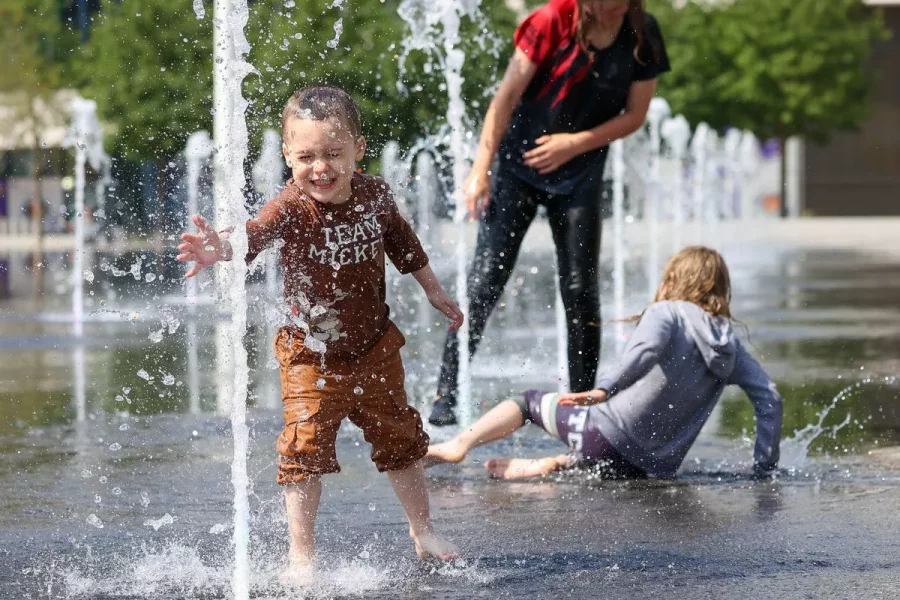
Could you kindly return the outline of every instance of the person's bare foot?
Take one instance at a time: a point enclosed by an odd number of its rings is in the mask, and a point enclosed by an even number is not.
[[[453,463],[453,464],[461,462],[466,457],[466,452],[464,448],[457,438],[452,439],[442,443],[430,445],[426,456],[422,460],[423,467],[427,468],[441,464]]]
[[[309,587],[314,583],[316,574],[313,564],[307,559],[291,556],[289,559],[289,565],[281,575],[279,579],[282,585],[286,587]]]
[[[560,468],[559,458],[524,459],[512,458],[499,458],[486,461],[485,467],[492,477],[503,479],[519,479],[543,476],[555,471]]]
[[[458,547],[452,543],[437,536],[433,533],[415,535],[411,531],[410,534],[414,542],[416,554],[424,561],[435,560],[446,562],[452,561],[460,556],[460,551]]]

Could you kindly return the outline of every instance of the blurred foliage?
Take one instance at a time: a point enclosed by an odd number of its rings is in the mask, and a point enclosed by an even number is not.
[[[826,142],[834,131],[857,128],[867,114],[873,75],[864,68],[871,56],[873,42],[887,38],[881,13],[863,5],[862,0],[744,0],[710,6],[692,3],[675,10],[668,0],[649,0],[648,5],[662,26],[673,71],[660,79],[660,94],[667,98],[675,112],[682,113],[693,123],[705,121],[716,129],[735,127],[752,130],[761,138],[785,138],[799,134],[817,142]]]
[[[199,129],[212,130],[212,18],[197,19],[189,2],[164,0],[131,0],[127,2],[104,2],[93,26],[90,40],[79,53],[78,74],[86,96],[97,100],[102,119],[114,125],[112,153],[128,159],[161,161],[182,152],[188,135]]]
[[[0,93],[22,92],[32,97],[39,95],[49,96],[61,86],[69,52],[76,42],[74,35],[64,27],[57,0],[0,0],[0,22],[3,28],[0,38]]]
[[[251,4],[246,35],[252,47],[248,60],[258,71],[245,79],[244,92],[251,104],[248,116],[251,138],[258,145],[263,128],[280,129],[281,108],[292,92],[310,84],[337,84],[347,89],[359,101],[365,119],[364,128],[375,152],[384,141],[397,138],[404,146],[433,129],[447,107],[438,76],[422,74],[423,57],[412,57],[408,70],[407,93],[398,91],[398,51],[406,26],[397,14],[397,2],[356,2],[332,7],[329,0],[306,0],[300,3],[260,1]],[[129,159],[161,160],[181,151],[189,134],[198,129],[212,130],[212,2],[206,0],[206,17],[197,19],[190,3],[161,0],[133,0],[126,3],[105,2],[93,28],[90,42],[84,47],[79,73],[86,95],[97,99],[104,119],[116,125],[114,152]],[[482,51],[470,53],[465,72],[467,97],[480,100],[493,83],[501,60]],[[497,46],[505,48],[515,20],[502,5],[486,7],[491,28],[505,32]],[[476,27],[469,23],[466,33],[466,49],[474,50]],[[327,44],[336,38],[335,23],[341,18],[343,29],[334,48]]]
[[[715,128],[734,126],[753,130],[763,138],[803,135],[822,142],[834,131],[856,127],[866,114],[872,76],[862,68],[870,58],[872,43],[887,36],[880,13],[864,6],[861,0],[743,0],[709,5],[690,3],[678,10],[667,0],[648,0],[648,9],[658,18],[665,36],[673,69],[660,79],[660,93],[693,122],[706,121]],[[198,129],[212,129],[212,1],[205,0],[206,16],[198,20],[190,2],[163,0],[104,1],[93,23],[89,43],[82,47],[59,16],[72,0],[0,0],[2,23],[0,89],[50,89],[74,80],[87,96],[97,99],[103,120],[114,126],[112,152],[128,159],[164,161],[181,151],[188,135]],[[258,145],[262,128],[279,128],[281,106],[293,90],[312,83],[334,83],[346,87],[361,103],[373,153],[388,139],[397,139],[404,148],[425,133],[434,133],[445,118],[446,102],[441,72],[430,58],[415,54],[408,59],[407,94],[398,90],[400,40],[404,37],[406,24],[397,16],[398,0],[332,2],[328,0],[252,1],[247,36],[253,48],[248,59],[259,71],[246,79],[251,138]],[[464,23],[465,93],[474,127],[480,119],[512,49],[510,41],[516,18],[503,2],[483,2],[484,23]],[[329,48],[339,17],[344,27],[335,48]]]

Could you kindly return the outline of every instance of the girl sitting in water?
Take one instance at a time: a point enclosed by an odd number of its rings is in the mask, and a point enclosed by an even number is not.
[[[530,420],[569,446],[575,456],[565,454],[541,459],[491,459],[485,465],[493,476],[509,479],[541,476],[567,467],[599,465],[618,478],[673,477],[727,385],[739,385],[753,403],[757,424],[754,465],[756,474],[771,474],[778,462],[783,401],[774,384],[756,360],[749,354],[733,332],[729,306],[731,293],[728,269],[718,251],[696,245],[680,251],[667,264],[653,303],[644,312],[617,366],[602,375],[594,391],[561,395],[533,390],[500,403],[452,440],[430,446],[424,465],[461,462],[472,448],[507,437]]]

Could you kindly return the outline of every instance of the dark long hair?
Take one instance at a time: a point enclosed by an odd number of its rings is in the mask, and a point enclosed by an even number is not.
[[[640,50],[646,43],[650,46],[654,60],[659,59],[658,50],[653,40],[646,40],[647,13],[644,4],[644,0],[628,0],[628,17],[635,34],[636,42],[633,52],[634,57],[637,62],[643,65],[645,61],[641,59]],[[587,30],[594,17],[586,12],[583,5],[586,0],[577,0],[578,16],[576,34],[576,41],[584,52],[591,56],[593,55],[587,36]]]

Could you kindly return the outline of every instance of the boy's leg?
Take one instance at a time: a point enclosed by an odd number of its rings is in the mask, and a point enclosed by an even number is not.
[[[419,413],[408,404],[404,386],[404,372],[399,350],[403,336],[392,322],[383,339],[360,363],[353,378],[366,393],[356,397],[356,405],[348,417],[363,431],[365,439],[372,445],[372,459],[380,472],[386,472],[409,520],[411,536],[415,543],[417,553],[423,558],[432,557],[447,560],[458,555],[457,547],[435,536],[430,518],[428,496],[420,459],[426,455],[429,440],[424,431]]]
[[[304,482],[285,485],[285,497],[290,539],[289,559],[291,566],[308,566],[312,561],[315,549],[314,532],[315,520],[321,496],[321,481],[319,477],[311,477]]]
[[[416,551],[421,559],[436,558],[446,561],[459,557],[460,551],[454,544],[437,536],[434,531],[430,516],[429,499],[421,460],[417,462],[403,470],[393,471],[388,471],[387,475],[396,494],[403,507],[410,525],[410,535],[414,542]]]
[[[470,358],[474,355],[482,336],[487,321],[502,293],[515,265],[521,244],[537,210],[537,203],[531,187],[509,174],[501,174],[492,183],[494,188],[487,212],[480,224],[473,261],[467,282],[469,312],[466,316],[469,324],[469,350]],[[455,424],[455,414],[459,352],[457,332],[450,332],[446,338],[435,405],[429,418],[430,423],[438,426]]]
[[[427,468],[438,464],[449,463],[460,463],[471,449],[507,437],[523,426],[527,418],[527,405],[515,399],[508,399],[500,403],[485,414],[469,427],[454,438],[446,442],[429,446],[428,453],[423,460],[423,466]]]

